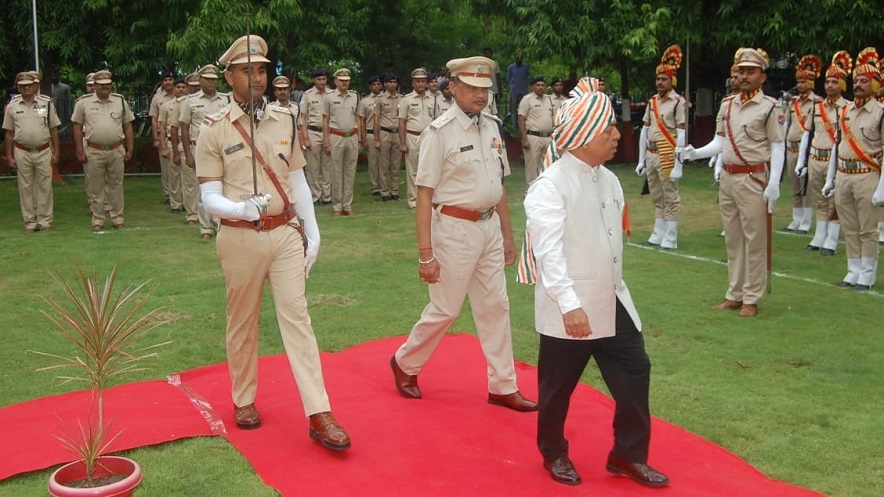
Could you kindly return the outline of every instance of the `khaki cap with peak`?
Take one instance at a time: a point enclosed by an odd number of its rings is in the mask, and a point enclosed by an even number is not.
[[[255,35],[243,36],[234,41],[225,53],[221,55],[218,60],[221,65],[228,66],[239,64],[244,64],[250,62],[258,62],[269,63],[270,61],[266,57],[268,50],[268,46],[266,42],[262,37]]]
[[[204,77],[208,79],[217,79],[219,76],[219,70],[216,66],[211,64],[207,64],[198,70],[197,72],[200,77]]]
[[[277,76],[272,80],[272,85],[277,88],[288,88],[290,85],[290,80],[285,76]]]
[[[492,74],[496,66],[495,62],[488,58],[481,56],[475,56],[467,58],[455,59],[448,62],[446,66],[451,72],[451,78],[457,77],[461,81],[471,86],[483,88],[490,88],[492,85]]]
[[[32,71],[23,71],[25,72],[20,72],[16,75],[15,82],[18,85],[28,85],[33,84],[39,82],[34,80]]]
[[[419,68],[413,70],[411,74],[411,78],[414,79],[426,79],[428,76],[427,70],[423,67],[419,67]]]
[[[351,71],[347,68],[341,68],[334,72],[333,77],[340,80],[345,81],[349,81],[351,78]]]
[[[108,84],[112,83],[112,75],[110,71],[106,70],[101,70],[94,73],[94,84]]]
[[[86,77],[86,84],[94,84],[94,77],[95,73],[88,73]]]
[[[199,83],[200,75],[197,71],[192,73],[188,74],[185,78],[186,83],[191,86],[199,86]]]
[[[769,65],[767,54],[759,49],[745,48],[740,52],[739,59],[736,64],[737,67],[758,67],[765,71],[768,69]]]

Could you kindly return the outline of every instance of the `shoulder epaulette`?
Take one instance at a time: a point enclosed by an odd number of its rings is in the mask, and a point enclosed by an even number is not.
[[[727,95],[722,98],[722,102],[726,102],[733,99],[734,98],[739,94],[735,93],[733,94]]]
[[[205,116],[205,123],[209,124],[217,122],[223,119],[231,110],[231,106],[227,105],[217,112],[213,114],[209,114]]]
[[[176,101],[179,102],[186,100],[188,97],[187,95],[183,95],[176,98]]]
[[[9,103],[15,102],[19,100],[22,100],[22,96],[19,94],[15,94],[10,98]]]
[[[78,97],[76,101],[79,101],[90,97],[94,95],[94,93],[86,93]]]
[[[441,116],[433,121],[431,123],[428,127],[431,131],[437,132],[443,127],[454,120],[454,114],[447,112]]]
[[[269,105],[269,108],[273,109],[275,112],[279,112],[287,114],[291,114],[291,110],[289,108],[280,106],[277,102],[274,102]]]
[[[779,101],[776,99],[772,97],[765,95],[763,96],[763,100],[766,100],[771,103],[775,105],[779,105]]]
[[[51,97],[41,94],[37,96],[37,98],[42,100],[49,101],[51,100]]]
[[[494,115],[488,112],[483,110],[482,113],[483,117],[486,117],[491,119],[498,123],[502,123],[501,119]]]
[[[112,93],[114,92],[110,93],[110,97],[117,98],[123,98],[123,96],[122,95],[118,93]]]

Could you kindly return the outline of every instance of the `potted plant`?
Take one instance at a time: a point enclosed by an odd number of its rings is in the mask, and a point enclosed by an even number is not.
[[[64,434],[55,436],[76,455],[77,460],[60,468],[51,475],[48,486],[50,493],[56,496],[129,496],[141,480],[141,470],[137,463],[126,458],[103,455],[122,432],[114,429],[112,422],[106,422],[104,416],[104,390],[111,378],[124,374],[145,369],[138,366],[142,360],[157,355],[151,350],[168,342],[142,347],[137,342],[145,335],[169,321],[160,317],[161,307],[138,316],[151,292],[141,294],[148,282],[114,293],[117,271],[116,265],[103,282],[93,280],[79,270],[78,284],[74,286],[54,276],[62,286],[69,305],[65,306],[54,300],[44,297],[52,312],[41,311],[58,329],[63,337],[77,347],[72,357],[43,352],[35,352],[59,361],[55,364],[37,370],[42,371],[63,369],[66,373],[58,378],[64,382],[86,382],[92,395],[87,421],[78,421],[76,430],[68,425]]]

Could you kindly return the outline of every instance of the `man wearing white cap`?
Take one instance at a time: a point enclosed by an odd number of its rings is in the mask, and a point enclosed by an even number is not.
[[[616,154],[619,137],[612,104],[606,95],[598,91],[598,80],[586,78],[580,81],[557,115],[550,145],[545,160],[549,166],[530,187],[524,202],[538,277],[535,289],[535,326],[540,336],[538,363],[539,401],[537,443],[544,460],[544,467],[558,483],[580,485],[581,479],[569,457],[569,446],[564,431],[571,396],[590,358],[594,357],[616,404],[614,415],[614,444],[608,456],[606,470],[614,474],[628,477],[645,486],[662,487],[670,483],[666,476],[647,465],[650,432],[649,389],[650,361],[645,351],[639,316],[622,275],[623,263],[622,221],[626,206],[623,190],[615,174],[602,165]],[[599,420],[580,420],[598,425]]]
[[[469,296],[475,324],[487,363],[488,403],[523,412],[536,410],[536,404],[519,393],[512,352],[511,333],[504,267],[515,262],[515,251],[503,178],[511,173],[498,128],[498,120],[481,112],[487,104],[494,64],[489,58],[476,56],[447,62],[452,76],[449,86],[457,104],[431,124],[422,134],[417,175],[416,227],[419,253],[418,274],[429,286],[430,301],[406,341],[396,352],[390,362],[397,391],[406,398],[419,399],[422,395],[417,383],[417,376],[460,313],[465,297]]]
[[[704,159],[723,151],[719,196],[719,204],[725,232],[728,261],[729,285],[723,301],[711,308],[714,310],[737,310],[742,318],[757,316],[757,306],[763,296],[767,282],[767,267],[769,263],[767,246],[770,233],[770,217],[779,196],[779,183],[785,160],[785,116],[777,100],[763,94],[760,87],[767,80],[768,56],[763,50],[747,48],[742,50],[736,63],[739,73],[740,93],[723,102],[718,114],[716,135],[708,145],[696,150],[690,145],[680,152],[684,160]]]
[[[217,239],[217,249],[227,286],[227,354],[232,386],[235,424],[242,429],[260,428],[261,419],[256,408],[258,361],[258,328],[263,287],[269,283],[275,306],[282,341],[300,393],[305,413],[309,419],[309,436],[330,450],[339,451],[351,447],[350,439],[332,416],[323,378],[318,347],[307,310],[305,282],[319,249],[320,239],[309,188],[303,170],[305,164],[290,109],[268,104],[263,96],[267,85],[267,44],[261,37],[252,35],[238,38],[218,60],[226,66],[224,77],[232,89],[233,103],[217,113],[208,116],[196,144],[196,170],[206,211],[221,218],[221,227]]]
[[[20,200],[20,205],[25,231],[29,233],[39,230],[52,230],[53,212],[52,166],[57,164],[60,154],[58,129],[61,123],[49,97],[37,94],[39,87],[39,75],[34,71],[20,72],[16,77],[16,84],[19,94],[11,99],[6,109],[3,121],[3,128],[5,132],[5,150],[7,162],[12,168],[17,169],[17,178]]]
[[[357,116],[359,102],[358,93],[349,90],[350,74],[349,69],[343,68],[334,72],[336,89],[325,97],[323,113],[323,153],[330,158],[332,172],[331,179],[333,216],[338,217],[342,215],[347,216],[353,214],[352,205],[360,131]]]

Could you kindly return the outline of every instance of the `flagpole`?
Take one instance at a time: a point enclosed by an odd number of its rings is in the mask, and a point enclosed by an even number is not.
[[[33,33],[34,54],[35,60],[35,70],[39,72],[40,68],[39,57],[39,50],[37,20],[36,0],[32,0],[32,11]]]

